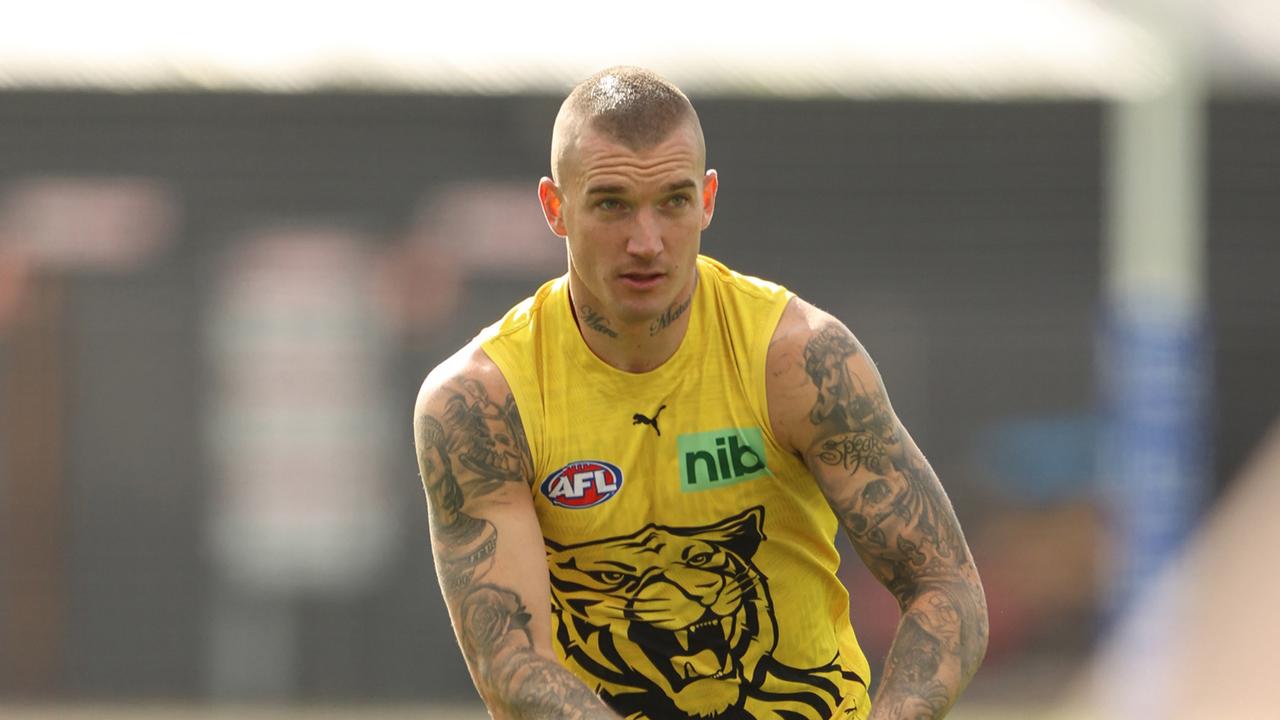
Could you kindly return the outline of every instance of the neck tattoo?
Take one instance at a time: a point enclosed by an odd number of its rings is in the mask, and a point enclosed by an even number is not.
[[[659,317],[651,322],[649,329],[650,336],[653,336],[671,325],[688,310],[691,304],[693,294],[691,293],[682,303],[668,307],[666,311]]]
[[[582,304],[580,307],[581,311],[580,316],[583,323],[591,329],[612,338],[618,338],[618,333],[610,327],[607,319],[588,306]]]

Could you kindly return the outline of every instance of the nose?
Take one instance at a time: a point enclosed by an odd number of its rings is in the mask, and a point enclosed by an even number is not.
[[[724,576],[696,568],[673,566],[666,571],[667,581],[673,584],[685,594],[705,607],[711,607],[722,594],[726,584]]]
[[[643,208],[636,215],[636,219],[631,232],[627,240],[626,250],[630,255],[645,259],[653,259],[663,250],[662,232],[660,224],[653,210],[649,208]]]

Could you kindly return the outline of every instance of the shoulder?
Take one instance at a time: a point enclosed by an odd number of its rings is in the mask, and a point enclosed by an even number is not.
[[[750,374],[753,385],[758,388],[759,377],[766,373],[768,349],[771,339],[775,336],[796,296],[784,286],[774,282],[737,272],[706,256],[698,256],[700,275],[715,306],[713,314],[728,325],[729,332],[738,338],[735,347],[741,369]]]
[[[502,372],[483,349],[484,334],[474,339],[436,367],[428,374],[420,387],[415,405],[415,418],[440,412],[448,403],[450,399],[458,395],[469,396],[480,394],[501,402],[511,394],[510,386]]]
[[[738,294],[749,296],[755,299],[769,301],[784,301],[794,294],[778,283],[738,272],[718,261],[705,255],[699,255],[697,261],[701,277],[711,281],[716,285]]]
[[[447,395],[461,386],[473,385],[483,388],[491,396],[501,399],[511,394],[511,380],[504,374],[503,366],[510,372],[513,368],[512,359],[520,359],[529,348],[533,329],[538,324],[547,302],[558,293],[565,292],[566,277],[562,276],[546,282],[533,294],[512,307],[497,321],[481,330],[471,341],[438,365],[428,374],[419,391],[416,406],[419,412],[443,393]]]
[[[766,365],[766,388],[769,404],[769,417],[776,437],[798,452],[806,450],[815,429],[814,418],[824,399],[836,384],[880,385],[878,372],[852,331],[839,319],[797,296],[792,296],[781,316],[768,346]]]
[[[833,324],[843,327],[842,323],[832,315],[820,309],[798,296],[793,296],[781,316],[771,341],[771,351],[793,348],[798,345],[802,346],[804,341],[816,332],[823,330]]]
[[[792,296],[784,309],[771,338],[768,350],[768,370],[771,384],[774,378],[795,381],[808,376],[807,365],[828,345],[856,347],[857,342],[851,331],[837,318],[797,296]]]
[[[485,354],[478,338],[435,368],[423,382],[415,404],[414,435],[421,462],[425,468],[431,461],[431,453],[448,452],[469,474],[464,482],[477,485],[479,495],[500,488],[510,481],[530,482],[532,475],[531,457],[525,431],[508,383],[500,370]]]
[[[481,331],[477,339],[482,343],[518,338],[526,334],[537,324],[549,301],[553,298],[567,293],[567,276],[562,276],[548,281],[538,288],[536,292],[511,308],[496,322]]]

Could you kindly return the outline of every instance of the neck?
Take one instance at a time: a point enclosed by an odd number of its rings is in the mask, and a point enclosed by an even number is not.
[[[627,322],[605,314],[588,299],[571,273],[569,287],[571,304],[580,333],[590,350],[607,364],[624,371],[637,373],[650,371],[660,366],[676,352],[688,329],[693,294],[698,280],[696,271],[687,288],[657,317]]]

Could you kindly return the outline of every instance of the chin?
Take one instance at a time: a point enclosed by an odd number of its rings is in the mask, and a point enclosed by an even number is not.
[[[684,297],[678,288],[673,291],[638,299],[631,304],[634,309],[646,319],[653,319],[663,314],[670,306],[679,302]]]
[[[668,303],[654,302],[638,303],[637,302],[618,302],[618,315],[621,322],[628,324],[646,324],[651,322],[661,315],[666,308]]]

